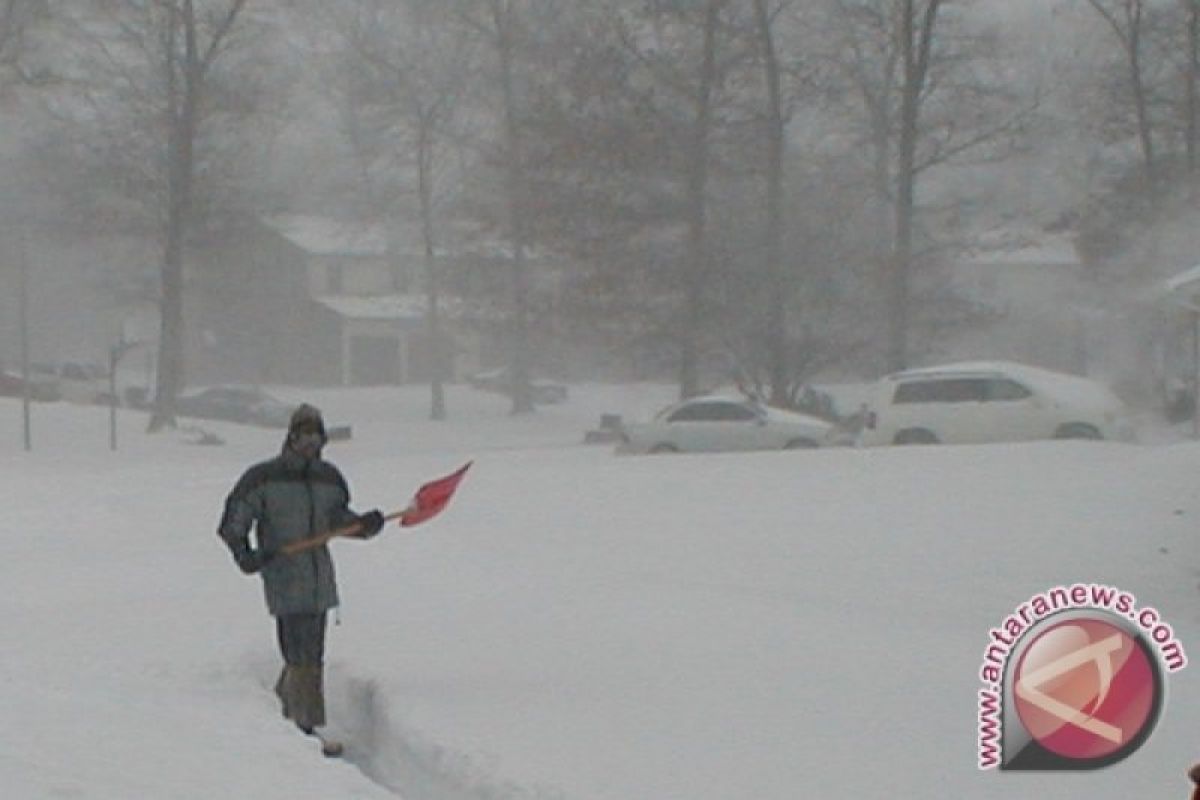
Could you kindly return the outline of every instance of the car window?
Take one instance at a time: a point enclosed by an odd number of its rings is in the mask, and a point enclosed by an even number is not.
[[[693,403],[680,407],[671,413],[668,418],[668,422],[680,422],[697,421],[706,419],[702,405]]]
[[[713,415],[711,419],[727,421],[749,421],[757,419],[760,416],[754,410],[741,403],[713,403]]]
[[[726,402],[700,402],[689,404],[678,409],[671,414],[668,421],[673,422],[698,421],[749,421],[758,417],[753,410],[740,403]]]
[[[945,379],[912,381],[899,384],[896,388],[893,400],[893,404],[975,402],[984,400],[986,380],[975,378],[949,378]]]
[[[1032,392],[1024,386],[1010,379],[996,378],[987,381],[986,390],[986,401],[1016,401],[1032,397]]]

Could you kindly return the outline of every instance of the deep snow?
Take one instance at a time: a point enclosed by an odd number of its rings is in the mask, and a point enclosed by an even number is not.
[[[325,798],[663,800],[891,798],[1110,798],[1187,796],[1185,769],[1200,758],[1198,667],[1170,676],[1166,710],[1153,738],[1126,762],[1093,774],[984,774],[975,769],[977,675],[989,630],[1031,594],[1065,582],[1092,581],[1120,586],[1163,613],[1193,657],[1200,653],[1200,594],[1197,589],[1200,447],[1070,443],[623,458],[580,441],[604,410],[644,417],[672,397],[664,387],[573,387],[570,403],[513,419],[504,399],[452,386],[448,423],[428,422],[423,390],[279,391],[287,399],[314,399],[332,422],[352,422],[354,438],[327,451],[349,478],[358,508],[400,508],[420,481],[476,460],[451,509],[422,528],[390,530],[371,543],[335,543],[343,607],[328,642],[330,716],[351,750],[348,763],[329,762],[280,718],[269,688],[278,662],[258,580],[242,577],[213,533],[223,498],[243,468],[277,450],[279,433],[203,422],[227,440],[221,448],[192,445],[181,435],[145,436],[141,415],[122,411],[120,452],[107,452],[107,411],[55,404],[34,406],[35,452],[21,452],[19,404],[0,400],[1,584],[6,600],[0,687],[0,783],[5,798]]]

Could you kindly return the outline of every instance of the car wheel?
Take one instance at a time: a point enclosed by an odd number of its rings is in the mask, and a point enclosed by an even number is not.
[[[649,451],[652,454],[679,453],[679,449],[673,445],[668,443],[660,443],[651,447]]]
[[[919,428],[901,430],[894,437],[893,443],[897,445],[926,444],[935,444],[939,443],[937,436],[932,432],[927,429]]]
[[[789,450],[794,449],[811,449],[816,448],[819,446],[817,442],[811,439],[802,437],[800,438],[792,439],[785,444],[784,448]]]
[[[1056,439],[1102,440],[1104,437],[1096,427],[1086,423],[1069,423],[1060,426],[1055,432],[1054,437]]]

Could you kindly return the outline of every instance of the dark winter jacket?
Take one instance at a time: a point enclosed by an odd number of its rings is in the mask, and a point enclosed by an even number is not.
[[[218,533],[236,556],[249,550],[248,536],[253,526],[257,525],[258,551],[274,555],[285,544],[354,522],[358,518],[349,508],[349,489],[342,475],[334,465],[318,458],[309,461],[286,446],[280,456],[252,467],[243,475],[227,498]],[[271,615],[324,612],[338,604],[334,567],[327,546],[323,546],[291,556],[279,555],[268,562],[262,570],[267,607]]]

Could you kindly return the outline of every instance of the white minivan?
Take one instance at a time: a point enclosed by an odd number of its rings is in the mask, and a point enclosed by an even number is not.
[[[1133,440],[1133,431],[1120,400],[1107,387],[1083,378],[1016,363],[996,361],[953,364],[891,374],[878,382],[867,405],[860,442],[864,445],[1003,442],[1048,439],[1098,439]]]

